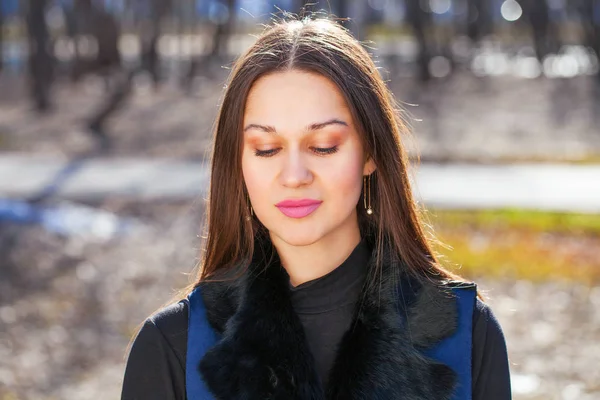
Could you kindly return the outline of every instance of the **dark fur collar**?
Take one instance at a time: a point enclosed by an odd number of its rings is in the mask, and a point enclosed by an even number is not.
[[[215,330],[222,334],[220,339],[204,356],[199,367],[200,372],[215,397],[222,400],[231,399],[345,399],[447,400],[451,398],[456,379],[455,373],[448,367],[424,356],[419,350],[429,346],[452,334],[456,328],[456,308],[451,294],[440,286],[409,277],[402,265],[385,254],[382,272],[376,284],[365,285],[355,311],[352,327],[343,337],[330,375],[328,389],[324,391],[313,365],[314,361],[305,338],[302,326],[292,307],[287,282],[287,275],[272,247],[260,241],[250,266],[242,276],[229,282],[202,282],[201,287],[209,321]],[[373,255],[369,267],[374,268]]]

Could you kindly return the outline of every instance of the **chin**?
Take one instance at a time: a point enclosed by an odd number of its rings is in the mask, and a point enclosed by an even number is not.
[[[284,231],[274,230],[270,230],[270,234],[273,238],[273,236],[291,246],[306,246],[314,244],[318,241],[324,236],[320,234],[318,229],[312,228],[314,229],[298,228],[291,227]]]

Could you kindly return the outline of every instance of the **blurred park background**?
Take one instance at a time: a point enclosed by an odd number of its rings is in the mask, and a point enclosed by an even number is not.
[[[126,347],[137,325],[186,283],[198,257],[211,134],[222,90],[234,58],[252,42],[262,25],[286,12],[320,11],[349,19],[342,22],[368,49],[400,103],[412,135],[406,142],[414,162],[415,192],[429,211],[428,220],[445,245],[438,248],[446,265],[478,283],[503,326],[509,349],[514,399],[599,399],[600,391],[600,0],[331,0],[322,2],[245,0],[0,0],[0,399],[110,399],[119,397]]]

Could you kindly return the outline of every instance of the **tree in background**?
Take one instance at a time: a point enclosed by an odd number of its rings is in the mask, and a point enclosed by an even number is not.
[[[433,37],[433,22],[431,13],[423,9],[420,0],[406,0],[406,19],[412,30],[418,45],[418,54],[417,58],[418,68],[418,77],[423,82],[429,81],[432,78],[429,70],[429,65],[432,55],[434,42]]]
[[[54,59],[52,52],[53,47],[45,17],[46,10],[48,5],[48,0],[29,0],[27,6],[26,22],[28,35],[29,51],[29,73],[32,97],[37,111],[42,112],[47,112],[50,108],[50,91],[53,77]]]
[[[160,54],[158,50],[158,43],[162,33],[162,27],[163,21],[173,10],[173,0],[147,0],[146,4],[149,8],[148,12],[149,18],[141,21],[139,32],[141,45],[141,58],[140,69],[148,72],[152,78],[156,88],[161,80],[160,68],[161,64],[160,59]]]
[[[83,55],[78,50],[76,53],[73,68],[73,77],[77,82],[84,74],[95,73],[106,76],[121,68],[121,57],[118,45],[121,32],[119,24],[114,15],[108,12],[101,6],[96,4],[91,0],[75,0],[73,12],[75,41],[78,43],[81,38],[86,35],[93,37],[96,43],[96,51],[94,57],[90,58]],[[75,47],[78,49],[79,45]]]
[[[492,26],[490,4],[489,0],[468,0],[467,3],[467,22],[466,20],[467,27],[466,31],[467,35],[473,43],[478,43],[485,36],[491,33]]]
[[[553,25],[550,16],[550,11],[546,0],[522,0],[519,2],[531,30],[536,56],[541,63],[548,53],[557,51],[559,46],[558,42],[558,38],[556,33],[557,27]]]
[[[576,0],[574,7],[577,13],[579,14],[583,31],[583,44],[589,48],[595,54],[598,59],[600,59],[600,0]],[[599,78],[598,82],[600,85],[600,69],[597,74],[598,79]]]
[[[4,21],[3,14],[3,7],[0,1],[0,72],[2,72],[3,66],[3,19]]]
[[[212,47],[209,53],[211,58],[213,58],[225,54],[229,38],[232,34],[235,22],[235,8],[236,0],[226,0],[225,5],[228,11],[226,17],[222,21],[218,21],[213,36]]]
[[[133,7],[134,15],[138,11],[142,11],[143,18],[139,19],[137,27],[141,45],[140,62],[138,66],[128,70],[122,66],[118,48],[118,43],[120,28],[115,17],[103,10],[96,10],[94,19],[98,21],[94,26],[98,27],[94,35],[99,43],[99,54],[97,61],[98,67],[110,66],[111,60],[118,61],[118,67],[112,72],[114,76],[111,91],[88,121],[88,129],[98,141],[101,149],[106,150],[110,148],[110,140],[106,130],[106,123],[110,117],[123,108],[133,89],[133,79],[136,75],[145,71],[149,73],[156,89],[161,81],[161,66],[158,43],[162,33],[163,20],[173,11],[173,0],[145,0],[136,2],[128,2],[127,7]],[[105,56],[101,56],[100,48],[105,48]],[[88,2],[91,0],[79,0]]]

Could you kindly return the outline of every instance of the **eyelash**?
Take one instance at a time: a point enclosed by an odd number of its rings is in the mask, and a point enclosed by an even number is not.
[[[328,155],[336,153],[338,150],[338,146],[332,146],[334,147],[326,148],[320,148],[312,147],[311,149],[318,155]],[[255,150],[255,155],[259,157],[271,157],[275,155],[278,151],[280,149],[271,149],[267,150]]]
[[[313,150],[322,155],[327,155],[335,153],[338,151],[338,146],[332,146],[334,147],[326,148],[312,148]]]
[[[270,157],[276,154],[277,149],[270,149],[268,150],[255,150],[255,155],[261,157]]]

